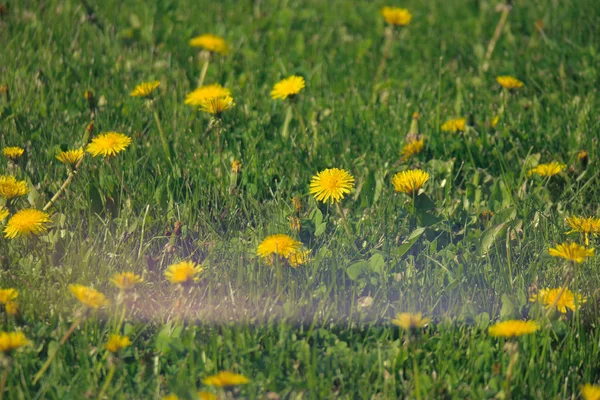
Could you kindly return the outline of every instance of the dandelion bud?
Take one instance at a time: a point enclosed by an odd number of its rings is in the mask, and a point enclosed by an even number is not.
[[[238,160],[234,160],[231,164],[231,170],[233,174],[237,174],[240,172],[242,165],[242,163]]]
[[[88,101],[88,105],[91,112],[95,112],[93,111],[95,110],[97,105],[95,97],[92,91],[90,90],[86,90],[84,93],[84,98]]]
[[[302,208],[302,199],[298,196],[296,196],[292,198],[292,203],[296,212],[301,212]]]
[[[577,158],[579,162],[580,162],[583,169],[586,169],[588,165],[589,161],[589,155],[588,151],[584,150],[582,150],[578,153]]]

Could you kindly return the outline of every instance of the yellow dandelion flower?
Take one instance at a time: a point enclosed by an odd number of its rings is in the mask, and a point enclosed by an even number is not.
[[[528,171],[528,176],[531,176],[535,174],[544,177],[550,177],[559,174],[562,170],[566,168],[566,165],[561,163],[556,162],[552,162],[547,164],[540,164],[533,168]]]
[[[404,193],[411,196],[418,192],[422,187],[426,183],[430,177],[428,173],[419,169],[409,170],[400,172],[394,175],[392,179],[392,183],[396,192]]]
[[[0,196],[7,200],[26,195],[29,191],[26,181],[18,181],[15,177],[8,175],[0,175]]]
[[[421,328],[425,326],[430,322],[430,318],[423,317],[421,313],[398,313],[395,318],[391,321],[394,325],[398,326],[406,330],[412,329],[416,329]]]
[[[318,173],[311,179],[309,191],[315,198],[318,201],[324,202],[331,201],[332,204],[341,200],[354,189],[354,177],[347,171],[343,169],[332,168],[330,169],[326,169]]]
[[[441,129],[442,131],[451,132],[455,133],[459,131],[465,131],[466,125],[466,118],[455,118],[457,119],[453,119],[446,121],[443,125],[442,123]]]
[[[589,245],[589,235],[595,235],[600,234],[600,219],[595,218],[591,217],[588,218],[582,217],[573,216],[566,219],[567,224],[573,229],[566,234],[574,232],[579,232],[584,234],[585,242],[586,246]]]
[[[600,386],[594,385],[588,383],[588,384],[583,385],[580,390],[582,398],[585,400],[600,400]]]
[[[197,392],[197,397],[201,400],[216,400],[219,398],[214,394],[209,392],[203,391],[199,391],[201,392]]]
[[[204,34],[199,36],[195,37],[190,40],[189,45],[193,47],[200,47],[206,50],[214,53],[227,54],[229,51],[229,47],[225,40],[221,37],[216,35],[210,34]]]
[[[210,376],[204,379],[203,382],[206,385],[214,386],[219,387],[227,387],[241,385],[249,383],[249,379],[242,375],[238,374],[228,371],[222,371],[217,374]]]
[[[231,95],[231,91],[225,88],[218,83],[214,84],[202,86],[189,93],[186,96],[184,104],[198,107],[204,104],[209,100],[216,98],[222,97],[226,97]]]
[[[2,222],[9,214],[9,209],[4,206],[0,206],[0,222]]]
[[[45,212],[34,209],[23,209],[14,214],[8,221],[4,229],[5,237],[10,239],[23,236],[38,235],[45,233],[47,229],[47,224],[50,220],[49,215]]]
[[[13,351],[29,344],[29,342],[25,336],[22,332],[0,332],[0,352],[9,353]]]
[[[304,77],[300,76],[293,75],[284,79],[275,84],[270,94],[272,99],[283,99],[292,98],[296,96],[305,86],[305,82]]]
[[[310,261],[310,257],[311,251],[309,250],[298,250],[298,251],[291,253],[288,257],[288,261],[290,265],[291,266],[295,268],[305,264]]]
[[[566,314],[567,308],[573,311],[577,311],[586,300],[582,295],[576,294],[566,288],[560,297],[558,297],[563,288],[548,288],[539,290],[536,294],[530,296],[530,302],[537,302],[549,307],[554,304],[560,313]]]
[[[232,96],[226,96],[224,97],[219,97],[208,100],[201,104],[200,109],[201,111],[206,112],[212,114],[216,116],[220,116],[223,112],[228,110],[234,106],[235,106]]]
[[[296,253],[301,248],[301,243],[284,234],[275,234],[267,237],[261,242],[257,249],[257,255],[263,258],[267,258],[271,259],[273,255],[277,255],[286,258],[290,257],[290,255]]]
[[[75,169],[77,165],[84,156],[84,150],[81,148],[77,149],[64,151],[62,151],[55,157],[63,164],[67,165],[73,169]]]
[[[10,302],[16,300],[19,294],[18,290],[17,290],[13,288],[9,288],[7,289],[0,289],[0,304],[4,304],[5,305]]]
[[[100,292],[92,288],[83,285],[77,284],[70,284],[68,287],[70,291],[76,298],[80,302],[87,307],[94,309],[98,309],[105,306],[109,305],[110,301]]]
[[[493,117],[490,123],[491,128],[495,128],[497,125],[499,121],[500,117],[497,115]]]
[[[419,154],[423,149],[424,145],[424,141],[425,140],[422,139],[418,140],[413,140],[406,143],[401,150],[402,158],[406,160],[414,155]]]
[[[8,158],[14,161],[15,161],[21,157],[24,153],[24,149],[19,147],[7,147],[3,148],[3,155]]]
[[[151,81],[149,82],[143,82],[135,87],[130,93],[130,97],[150,97],[153,93],[160,85],[160,81]]]
[[[95,157],[99,156],[108,157],[114,156],[118,153],[126,149],[131,143],[131,138],[123,134],[115,132],[107,132],[96,137],[86,146],[86,151]]]
[[[523,82],[511,76],[498,76],[496,79],[497,83],[498,83],[504,88],[513,90],[516,89],[522,88],[525,84]]]
[[[9,302],[5,304],[5,310],[7,315],[13,316],[18,314],[19,310],[18,304],[15,302]]]
[[[132,343],[129,337],[116,334],[110,336],[108,341],[105,345],[106,350],[112,353],[116,353],[121,350],[131,345]]]
[[[515,337],[533,333],[539,330],[540,326],[537,322],[533,321],[511,320],[501,322],[497,323],[488,329],[488,333],[492,336],[497,337]]]
[[[558,244],[555,248],[550,248],[549,253],[551,256],[558,257],[577,263],[581,263],[588,257],[594,256],[595,252],[595,248],[586,249],[585,247],[581,246],[576,243],[571,243],[567,242],[562,244]]]
[[[170,265],[167,269],[164,274],[166,279],[170,282],[174,284],[182,284],[195,282],[199,281],[199,275],[203,269],[201,266],[193,262],[187,261],[182,261],[182,262],[175,264]]]
[[[117,274],[110,278],[111,283],[120,289],[124,290],[128,290],[133,288],[137,284],[143,281],[140,275],[136,274],[132,272],[123,272]]]
[[[396,26],[405,26],[409,24],[412,19],[412,15],[407,9],[395,7],[389,7],[387,6],[382,8],[381,13],[387,23]]]

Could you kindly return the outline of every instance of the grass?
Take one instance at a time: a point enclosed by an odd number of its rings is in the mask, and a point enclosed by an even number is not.
[[[108,0],[88,11],[83,0],[12,1],[0,22],[0,84],[7,84],[10,96],[0,95],[0,146],[20,146],[27,150],[16,166],[8,164],[0,170],[28,181],[30,194],[16,202],[13,211],[29,206],[41,209],[67,179],[67,170],[55,158],[57,150],[82,146],[91,116],[84,92],[91,89],[96,99],[93,134],[113,130],[133,137],[132,145],[110,162],[87,156],[71,184],[51,209],[52,227],[45,236],[0,241],[0,288],[18,288],[19,317],[1,315],[2,331],[22,330],[33,345],[0,360],[7,376],[3,397],[21,399],[116,398],[161,398],[170,393],[190,399],[206,377],[224,369],[247,375],[251,382],[226,394],[237,398],[474,398],[577,398],[581,384],[600,382],[599,270],[596,256],[577,266],[571,288],[588,298],[579,312],[543,317],[544,312],[527,298],[539,288],[562,286],[564,263],[548,255],[548,249],[567,240],[582,242],[563,222],[570,215],[599,215],[598,117],[599,13],[595,0],[515,2],[485,72],[480,69],[499,16],[492,1],[406,1],[399,4],[414,13],[412,23],[395,35],[383,73],[375,79],[385,43],[385,24],[379,12],[384,2],[254,0],[201,2],[169,0],[156,3]],[[115,305],[90,314],[66,342],[40,381],[32,380],[72,324],[78,306],[66,287],[73,283],[90,285],[116,301],[119,291],[109,284],[111,275],[132,270],[144,278],[128,308],[120,333],[129,336],[134,344],[113,357],[102,347],[119,326]],[[224,113],[219,144],[209,117],[184,104],[185,94],[195,89],[202,66],[188,39],[203,33],[221,34],[232,47],[229,56],[213,56],[204,81],[230,87],[237,106]],[[317,204],[307,191],[312,175],[328,167],[346,168],[356,179],[356,189],[340,203],[351,231],[348,235],[336,206]],[[289,233],[311,250],[312,261],[294,270],[283,264],[272,269],[256,256],[256,247],[268,234]],[[268,96],[274,83],[292,74],[304,76],[307,87],[295,100],[288,138],[280,136],[287,105]],[[395,172],[421,167],[432,175],[417,203],[394,191],[390,181]],[[514,341],[489,337],[486,328],[500,319],[540,319],[542,330]],[[183,259],[200,263],[205,270],[190,292],[181,292],[163,278],[166,267]],[[152,110],[128,93],[139,83],[156,79],[161,82],[154,105],[174,160],[168,161]],[[399,158],[414,112],[420,113],[419,130],[426,138],[423,152],[405,161]],[[421,312],[433,321],[414,336],[389,323],[396,312]],[[532,166],[553,161],[566,163],[565,171],[549,180],[527,176]],[[494,82],[497,75],[511,75],[523,80],[526,87],[511,94]],[[465,133],[441,132],[441,123],[455,117],[467,117],[470,127]],[[590,152],[586,168],[576,159],[580,149]],[[290,230],[289,216],[300,217],[301,231]],[[243,162],[239,175],[230,170],[234,159]],[[291,200],[299,195],[303,208],[297,214]],[[102,394],[112,364],[118,370]],[[491,218],[480,217],[486,209],[495,212]],[[500,115],[495,129],[489,122]]]

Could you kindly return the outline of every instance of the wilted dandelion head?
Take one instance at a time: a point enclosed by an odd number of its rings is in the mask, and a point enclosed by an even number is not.
[[[139,84],[130,92],[130,96],[135,97],[150,97],[153,93],[160,85],[160,81],[151,81],[147,82],[143,82]]]
[[[109,339],[105,345],[105,349],[112,353],[116,353],[121,350],[131,345],[132,343],[128,336],[123,336],[116,334],[114,334],[109,337]]]
[[[496,80],[503,88],[510,89],[512,90],[522,88],[524,85],[524,83],[516,78],[515,78],[511,76],[497,76]]]
[[[17,303],[15,302],[9,302],[4,305],[5,307],[6,314],[9,315],[13,316],[18,314],[19,310],[19,307]]]
[[[178,263],[170,265],[167,269],[164,274],[166,279],[170,282],[174,284],[188,284],[199,281],[199,275],[203,269],[200,265],[190,261],[183,261]]]
[[[430,318],[423,317],[421,313],[398,313],[395,318],[391,321],[394,325],[398,326],[406,330],[412,330],[424,327],[430,322]]]
[[[566,219],[567,224],[571,227],[571,231],[566,233],[578,232],[583,233],[586,241],[586,245],[590,244],[589,243],[588,235],[595,235],[600,234],[600,219],[591,217],[586,218],[582,217],[573,216]]]
[[[114,275],[110,278],[110,282],[114,285],[120,289],[124,290],[128,290],[133,288],[137,284],[143,281],[140,275],[136,274],[132,272],[123,272]]]
[[[412,140],[407,142],[403,147],[401,151],[402,157],[403,159],[407,159],[413,156],[414,155],[418,154],[423,150],[424,146],[424,139],[421,139],[417,140]]]
[[[234,106],[235,106],[232,96],[227,96],[223,97],[218,97],[207,100],[200,105],[200,110],[216,116],[219,117],[223,112],[228,110]]]
[[[576,294],[566,288],[563,293],[560,295],[562,288],[548,288],[539,290],[536,294],[530,296],[530,302],[537,302],[549,307],[555,305],[559,312],[566,314],[568,308],[569,310],[575,311],[580,308],[582,304],[586,302],[586,300],[582,295]]]
[[[330,201],[332,204],[341,200],[354,189],[354,185],[355,179],[349,172],[343,169],[332,168],[323,170],[312,177],[310,184],[309,192],[314,196],[317,201],[325,202]]]
[[[578,162],[588,158],[589,156],[589,152],[585,150],[580,150],[577,155]]]
[[[0,332],[0,352],[7,353],[9,354],[13,351],[29,344],[29,342],[26,337],[22,332]]]
[[[9,288],[7,289],[0,289],[0,304],[6,305],[8,303],[13,301],[17,299],[19,294],[18,290],[17,290],[13,288]]]
[[[275,84],[270,94],[272,99],[283,99],[292,98],[296,96],[305,86],[305,82],[304,77],[300,76],[293,75],[280,81]]]
[[[4,147],[2,151],[4,156],[14,161],[18,160],[24,153],[24,149],[19,147]]]
[[[295,216],[291,216],[287,218],[290,224],[290,230],[294,232],[299,232],[301,227],[301,222],[299,218]]]
[[[417,193],[428,180],[431,177],[428,173],[419,169],[409,170],[400,172],[395,174],[392,179],[392,183],[396,192],[404,193],[412,196]]]
[[[488,329],[488,333],[492,336],[497,337],[516,337],[524,335],[533,333],[539,330],[540,326],[537,322],[533,321],[511,320],[500,322],[492,326]]]
[[[8,175],[0,175],[0,196],[7,200],[26,195],[29,191],[26,181],[18,181],[15,177]]]
[[[218,84],[212,84],[199,87],[194,90],[186,95],[185,104],[198,107],[200,106],[209,100],[220,97],[226,97],[231,95],[231,91],[217,83]]]
[[[540,164],[533,168],[528,171],[528,176],[531,176],[535,174],[544,177],[550,177],[559,174],[562,170],[566,168],[566,165],[561,163],[556,162],[552,162],[547,164]]]
[[[96,137],[86,146],[86,151],[95,157],[100,156],[107,157],[111,157],[126,149],[131,143],[131,138],[123,134],[115,132],[107,132]]]
[[[4,206],[0,206],[0,222],[1,222],[9,215],[9,211],[8,208]]]
[[[600,400],[600,386],[594,385],[588,383],[583,385],[582,386],[580,390],[583,400]]]
[[[62,163],[68,166],[72,169],[75,169],[78,163],[82,160],[84,156],[84,152],[82,148],[77,149],[64,151],[59,152],[56,158]]]
[[[216,35],[210,34],[204,34],[193,38],[189,41],[189,45],[193,47],[199,47],[210,52],[223,54],[227,54],[229,51],[229,47],[226,42],[222,37]]]
[[[387,23],[396,26],[403,26],[407,25],[411,22],[412,18],[412,14],[408,10],[403,8],[393,7],[386,6],[382,8],[381,13]]]
[[[246,384],[249,383],[249,379],[242,375],[228,371],[222,371],[217,374],[210,376],[204,379],[203,382],[206,385],[214,386],[219,387],[228,387]]]
[[[237,174],[240,172],[242,165],[241,161],[237,160],[233,160],[231,164],[231,170],[233,174]]]
[[[593,248],[588,249],[573,242],[567,242],[562,244],[558,244],[555,248],[550,248],[548,253],[552,256],[562,258],[572,262],[578,263],[582,263],[586,258],[594,256],[596,250]]]
[[[77,284],[70,284],[68,287],[71,293],[75,296],[77,300],[85,306],[92,309],[98,309],[105,306],[109,305],[110,301],[106,298],[104,294],[92,288],[83,285]]]
[[[311,251],[307,250],[300,249],[290,254],[287,259],[288,259],[289,265],[295,268],[305,264],[310,261],[310,257]]]
[[[25,237],[31,235],[39,235],[45,233],[47,230],[47,224],[50,220],[49,215],[45,212],[34,209],[23,209],[14,214],[8,221],[4,229],[5,237],[10,239],[18,237]]]
[[[449,120],[442,124],[441,129],[442,131],[451,132],[455,133],[459,131],[464,131],[466,127],[466,118],[455,118],[457,119],[453,119]]]
[[[280,256],[284,258],[287,258],[296,253],[301,247],[301,243],[295,240],[289,236],[284,234],[275,234],[267,237],[261,242],[257,249],[257,255],[263,258],[273,258],[270,256]]]

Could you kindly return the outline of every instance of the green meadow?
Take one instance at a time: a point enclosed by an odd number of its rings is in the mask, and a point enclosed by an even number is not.
[[[0,0],[0,295],[0,399],[597,399],[600,382],[600,262],[594,252],[600,232],[600,168],[599,157],[600,9],[596,0],[515,0],[510,4],[486,0],[377,1],[319,0],[163,0]],[[229,94],[186,105],[195,88],[219,83]],[[294,75],[305,82],[280,99],[273,94],[275,84]],[[394,25],[381,12],[385,6],[406,8],[413,18]],[[189,41],[207,33],[224,39],[224,48],[205,48]],[[334,168],[346,171],[349,182],[317,175]],[[64,150],[79,150],[69,164],[58,159]],[[142,82],[156,82],[147,92],[131,93]],[[421,183],[398,172],[427,174]],[[103,136],[109,131],[121,134],[118,145]],[[314,190],[331,195],[322,201]]]

